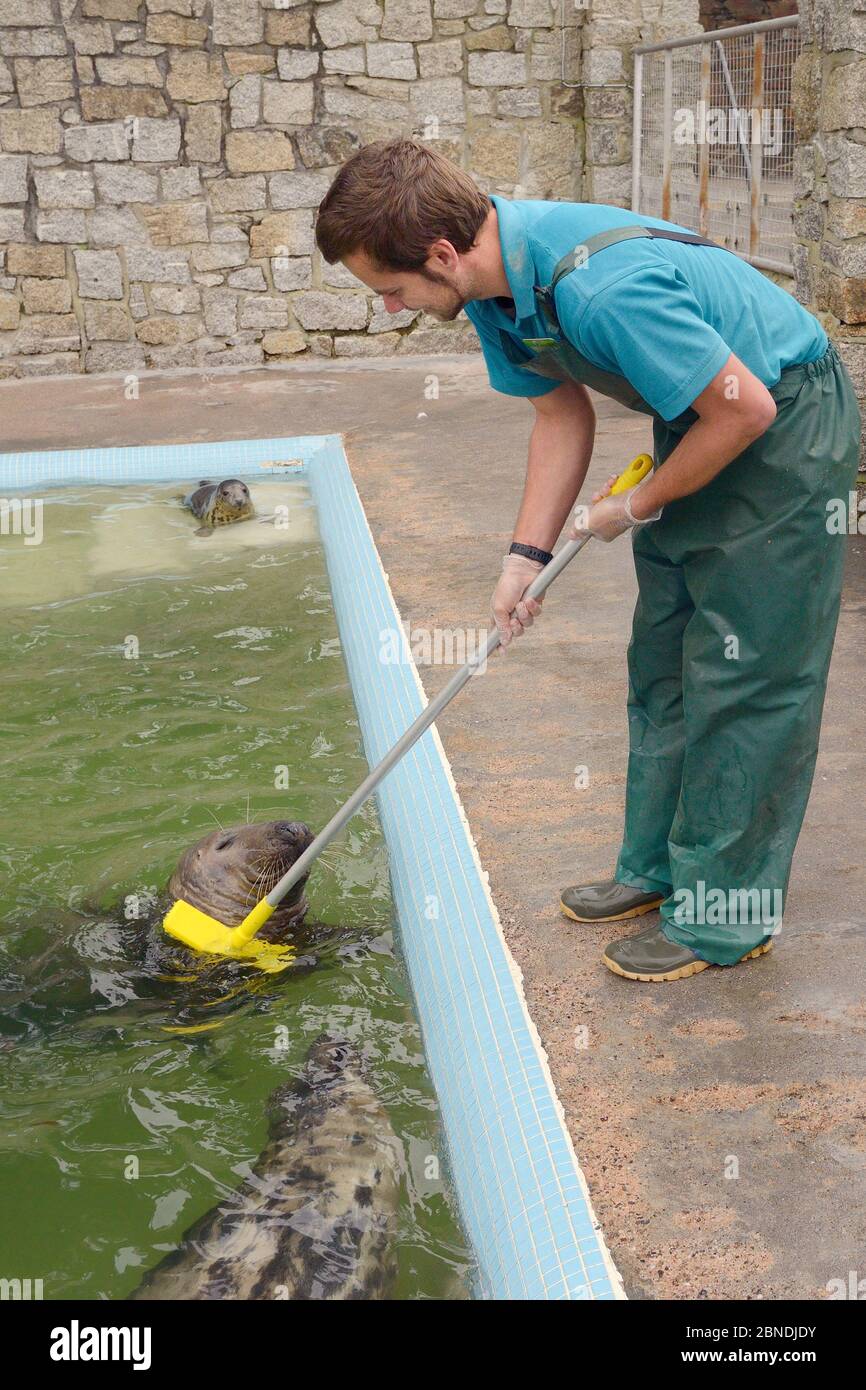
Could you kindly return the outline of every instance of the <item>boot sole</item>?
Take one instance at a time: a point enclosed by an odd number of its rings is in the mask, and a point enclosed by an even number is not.
[[[563,913],[571,919],[578,922],[588,924],[603,923],[627,920],[656,909],[664,899],[662,894],[659,897],[625,912],[611,916],[586,918],[579,916],[560,899],[560,906]]]
[[[606,956],[602,955],[602,963],[613,972],[625,978],[641,982],[669,982],[689,977],[703,971],[714,963],[697,960],[675,970],[662,973],[639,973],[626,970]],[[770,951],[773,943],[769,942],[753,949],[734,963],[740,963],[760,956]]]

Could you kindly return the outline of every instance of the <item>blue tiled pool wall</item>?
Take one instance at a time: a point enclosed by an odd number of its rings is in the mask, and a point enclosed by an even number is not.
[[[375,795],[388,845],[395,906],[430,1072],[439,1100],[452,1178],[464,1225],[477,1260],[476,1297],[507,1299],[610,1299],[623,1297],[622,1286],[596,1222],[538,1040],[437,731],[433,727],[388,775]],[[44,487],[51,483],[195,480],[200,477],[231,474],[273,480],[285,475],[309,480],[328,564],[337,619],[368,761],[376,764],[427,703],[412,659],[386,664],[379,660],[381,632],[403,630],[338,435],[0,455],[0,489]],[[282,460],[296,460],[291,470],[261,466]]]

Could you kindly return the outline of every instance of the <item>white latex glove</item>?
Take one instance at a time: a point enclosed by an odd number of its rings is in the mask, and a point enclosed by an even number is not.
[[[649,475],[633,487],[615,495],[610,495],[610,491],[618,476],[613,474],[603,488],[593,495],[591,506],[587,516],[585,508],[578,508],[568,537],[569,541],[580,538],[588,532],[599,539],[609,542],[625,532],[659,519],[663,513],[661,508],[645,518],[636,518],[632,512],[632,502],[635,496],[653,475]]]
[[[524,592],[544,566],[539,562],[517,554],[506,554],[502,562],[502,573],[491,600],[491,617],[500,633],[500,645],[496,650],[503,651],[513,637],[521,635],[533,622],[534,618],[540,614],[544,595],[539,599],[523,599]]]

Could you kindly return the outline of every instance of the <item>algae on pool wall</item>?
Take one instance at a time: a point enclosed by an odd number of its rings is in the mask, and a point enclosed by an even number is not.
[[[196,538],[196,520],[179,506],[184,484],[62,489],[45,494],[42,545],[0,547],[5,791],[0,814],[5,870],[0,909],[0,1044],[2,1051],[0,1181],[17,1196],[4,1251],[4,1276],[42,1278],[45,1297],[123,1298],[176,1243],[187,1228],[239,1184],[265,1143],[269,1093],[299,1074],[309,1047],[326,1030],[347,1036],[364,1054],[372,1087],[397,1137],[400,1168],[396,1280],[391,1298],[459,1297],[469,1259],[441,1167],[437,1109],[406,982],[395,954],[387,856],[373,800],[367,803],[313,871],[307,889],[312,943],[299,969],[271,978],[248,976],[230,998],[188,999],[196,983],[157,968],[147,946],[154,904],[182,850],[213,827],[255,820],[303,820],[316,832],[368,772],[343,659],[314,514],[304,482],[269,482],[252,486],[259,518]]]

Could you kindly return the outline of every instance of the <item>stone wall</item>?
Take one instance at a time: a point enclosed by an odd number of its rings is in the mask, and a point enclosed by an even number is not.
[[[696,28],[698,0],[593,0],[587,9],[566,0],[154,0],[0,0],[0,376],[255,364],[306,353],[320,356],[475,350],[478,342],[465,316],[449,326],[410,312],[395,318],[345,270],[322,263],[312,241],[313,212],[340,164],[360,143],[404,132],[423,139],[463,164],[484,190],[516,197],[588,198],[626,204],[630,193],[631,44]]]

